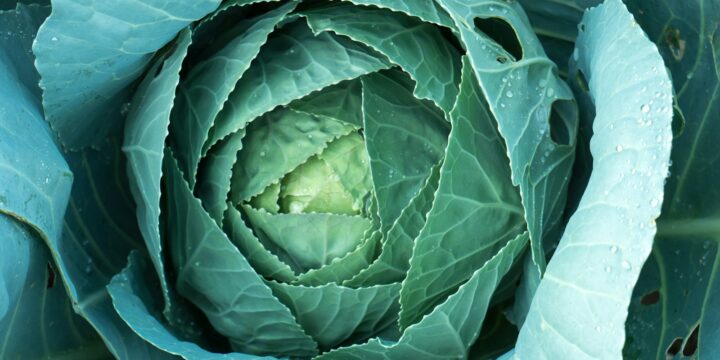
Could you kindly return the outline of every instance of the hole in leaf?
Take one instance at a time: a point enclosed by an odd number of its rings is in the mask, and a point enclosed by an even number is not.
[[[503,56],[497,56],[496,59],[496,61],[502,64],[504,64],[508,61],[507,57]]]
[[[697,349],[698,344],[699,328],[699,324],[697,324],[689,336],[686,340],[682,350],[682,354],[687,357],[694,355]]]
[[[666,30],[664,35],[666,43],[673,57],[677,61],[681,61],[684,56],[685,51],[686,47],[686,41],[681,38],[679,29],[669,27]]]
[[[671,357],[673,357],[679,353],[681,349],[683,341],[683,339],[678,337],[674,339],[670,345],[666,350],[666,356]]]
[[[552,103],[549,120],[550,132],[552,141],[559,145],[568,145],[574,142],[575,135],[575,130],[574,121],[576,121],[574,107],[572,102],[568,100],[557,100]]]
[[[522,46],[515,31],[509,23],[504,20],[499,18],[492,17],[490,18],[475,18],[474,23],[476,29],[484,33],[498,44],[513,57],[515,61],[521,60],[523,56],[523,51]],[[505,61],[500,60],[501,56],[498,56],[497,61],[504,64],[508,59],[504,57]]]
[[[660,299],[660,294],[659,290],[655,290],[651,292],[646,294],[641,298],[640,303],[643,305],[652,305],[658,303]]]
[[[48,262],[47,265],[47,277],[46,288],[50,288],[54,287],[55,283],[55,273],[50,262]]]
[[[583,72],[579,70],[578,69],[576,76],[576,80],[578,87],[584,91],[585,92],[589,92],[589,86],[586,78]]]
[[[579,30],[582,32],[586,31],[585,30],[585,25],[584,23],[580,23],[579,26]]]

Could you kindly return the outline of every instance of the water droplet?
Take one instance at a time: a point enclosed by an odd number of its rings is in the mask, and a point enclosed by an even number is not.
[[[599,325],[595,327],[595,331],[600,332],[601,331],[601,327]]]
[[[623,260],[621,263],[621,267],[626,270],[630,270],[632,267],[630,263],[626,260]]]
[[[646,92],[647,90],[647,86],[643,86],[641,89],[641,92]]]
[[[576,47],[573,52],[573,58],[576,62],[579,58],[579,51]]]
[[[541,79],[539,82],[539,87],[541,88],[545,88],[547,85],[547,80],[545,79]]]
[[[490,6],[489,9],[489,11],[494,12],[495,10],[496,9],[492,6]]]
[[[194,264],[195,267],[198,267],[202,264],[198,261],[196,261]]]
[[[610,273],[612,270],[610,266],[606,266],[605,268],[605,272],[608,273]]]
[[[659,204],[659,200],[655,198],[654,198],[650,201],[650,205],[653,207],[657,207]]]
[[[622,152],[623,150],[623,146],[621,145],[617,145],[615,149],[617,153],[618,152]]]
[[[266,156],[266,154],[263,150],[259,155],[262,157]]]
[[[610,248],[611,253],[617,253],[618,249],[618,247],[614,245]]]
[[[650,106],[646,104],[642,104],[644,105],[641,105],[641,111],[644,113],[649,113],[650,111]]]
[[[51,38],[51,41],[58,41],[58,38],[54,36]]]
[[[508,90],[505,95],[509,98],[512,98],[513,96],[513,92],[509,90]]]

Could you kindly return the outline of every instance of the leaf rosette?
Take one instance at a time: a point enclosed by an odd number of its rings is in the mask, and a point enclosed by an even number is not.
[[[402,2],[234,1],[225,4],[185,30],[156,56],[134,95],[125,130],[124,149],[140,227],[164,295],[163,321],[175,334],[217,352],[234,351],[249,354],[291,357],[366,355],[376,346],[388,347],[400,357],[429,352],[442,356],[464,356],[480,333],[484,312],[505,299],[517,275],[508,274],[528,243],[533,243],[528,259],[538,273],[544,271],[546,251],[556,239],[574,147],[576,109],[569,90],[531,32],[523,12],[516,4],[492,1],[469,10],[456,2]],[[137,254],[109,288],[114,300],[120,302],[117,288],[147,266]],[[439,325],[461,340],[441,346],[419,342]],[[485,21],[499,22],[526,44],[518,49],[518,38],[494,37]],[[471,324],[456,303],[468,301],[478,308]],[[537,196],[537,187],[557,189],[552,196]]]

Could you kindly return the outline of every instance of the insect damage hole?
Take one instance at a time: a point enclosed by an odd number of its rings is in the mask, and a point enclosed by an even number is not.
[[[699,330],[699,324],[697,324],[691,333],[687,338],[683,346],[682,350],[682,354],[687,357],[694,355],[697,349],[698,344]]]
[[[682,346],[683,340],[682,338],[678,337],[676,337],[668,347],[666,350],[666,356],[671,358],[678,354],[680,351]]]
[[[653,291],[648,293],[643,296],[640,301],[641,304],[646,306],[653,305],[659,302],[661,295],[659,290],[655,290]]]
[[[575,109],[571,100],[556,100],[552,103],[549,120],[550,133],[552,141],[559,145],[568,145],[574,143],[574,141],[576,134],[574,125],[576,120]]]
[[[490,18],[474,18],[474,24],[476,29],[482,32],[498,44],[513,58],[512,61],[520,61],[523,57],[523,49],[517,34],[510,24],[504,20],[496,17],[492,17]],[[496,59],[499,63],[505,63],[508,61],[507,57],[500,55],[498,55]]]

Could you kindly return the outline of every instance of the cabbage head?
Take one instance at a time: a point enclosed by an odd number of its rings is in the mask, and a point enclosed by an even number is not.
[[[307,359],[512,359],[712,358],[720,353],[719,233],[720,193],[711,183],[718,172],[718,31],[720,7],[714,0],[249,0],[5,1],[0,1],[0,234],[5,237],[0,254],[0,358],[237,359],[274,358]]]

